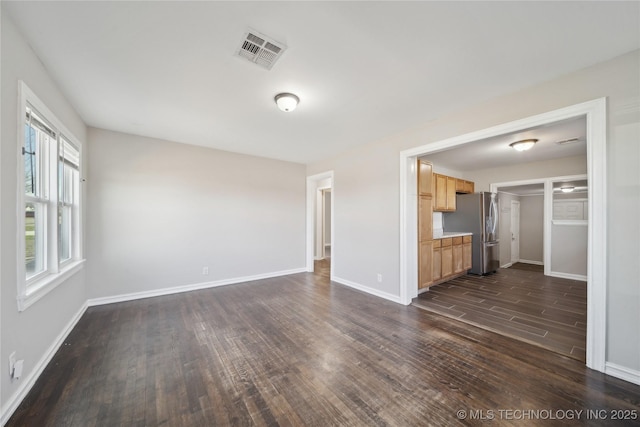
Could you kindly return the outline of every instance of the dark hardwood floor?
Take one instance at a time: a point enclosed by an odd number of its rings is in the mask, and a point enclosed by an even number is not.
[[[611,410],[627,411],[628,417],[640,416],[640,387],[590,370],[574,359],[413,307],[396,304],[328,281],[327,262],[314,274],[305,273],[218,288],[89,308],[7,425],[12,426],[279,426],[421,426],[480,425],[493,417],[492,425],[512,425],[526,416],[521,425],[611,425]],[[614,425],[638,425],[638,420],[625,420]],[[572,414],[573,419],[558,419],[559,414]]]
[[[584,362],[586,361],[586,341],[587,295],[586,282],[551,277],[543,275],[543,266],[520,263],[516,263],[511,267],[486,276],[466,275],[448,282],[432,286],[429,291],[421,294],[413,302],[416,306],[521,340],[541,346]]]

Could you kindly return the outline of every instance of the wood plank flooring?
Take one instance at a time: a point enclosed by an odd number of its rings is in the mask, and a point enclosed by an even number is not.
[[[492,425],[513,425],[518,415],[544,411],[599,411],[622,410],[640,417],[640,387],[593,371],[573,359],[414,307],[402,306],[328,281],[326,265],[316,274],[306,273],[205,290],[89,308],[7,425],[16,426],[446,426],[483,424],[481,417],[493,416]],[[588,419],[585,412],[571,420],[530,418],[520,425],[611,425],[611,419]],[[638,425],[638,420],[623,420],[615,425]]]
[[[485,276],[468,275],[434,286],[414,300],[414,305],[468,323],[549,349],[584,362],[586,358],[586,327],[587,297],[586,282],[544,276],[542,266],[520,263],[516,263],[511,268],[500,269],[497,273]]]

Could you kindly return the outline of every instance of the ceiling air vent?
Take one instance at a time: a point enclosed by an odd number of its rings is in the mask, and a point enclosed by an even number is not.
[[[245,34],[238,50],[237,55],[250,61],[264,68],[269,70],[280,57],[286,49],[285,45],[274,40],[256,31],[249,29]]]
[[[581,139],[578,138],[569,138],[571,139],[559,140],[561,141],[556,141],[556,144],[561,145],[569,144],[577,142]]]

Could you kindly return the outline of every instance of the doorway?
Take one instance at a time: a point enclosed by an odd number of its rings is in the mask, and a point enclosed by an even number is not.
[[[335,254],[333,218],[334,206],[334,188],[333,171],[329,171],[307,177],[307,211],[306,260],[306,266],[307,272],[315,272],[315,261],[324,260],[323,268],[328,267],[324,264],[330,264],[328,265],[330,279],[333,277],[335,258]]]
[[[588,226],[588,277],[587,288],[588,302],[586,366],[604,373],[605,367],[606,333],[606,256],[607,231],[604,211],[595,207],[605,205],[606,185],[606,98],[600,98],[595,100],[579,104],[436,142],[400,152],[400,223],[401,237],[400,254],[400,296],[401,302],[408,305],[417,294],[417,258],[416,254],[417,240],[417,223],[416,160],[419,156],[445,150],[488,138],[533,128],[579,117],[586,117],[588,179],[592,189],[588,203],[588,213],[590,220]]]
[[[520,259],[520,201],[511,200],[511,228],[510,232],[511,236],[511,257],[510,261],[512,264],[517,263]]]
[[[330,260],[331,256],[331,230],[332,226],[331,217],[331,188],[321,189],[322,194],[321,221],[322,225],[321,240],[321,258]]]

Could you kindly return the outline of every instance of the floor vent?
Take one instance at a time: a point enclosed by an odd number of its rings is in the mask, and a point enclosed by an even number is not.
[[[249,29],[245,34],[241,43],[237,51],[237,55],[250,61],[268,70],[272,68],[274,64],[280,57],[286,49],[285,45],[274,40],[256,31]]]

